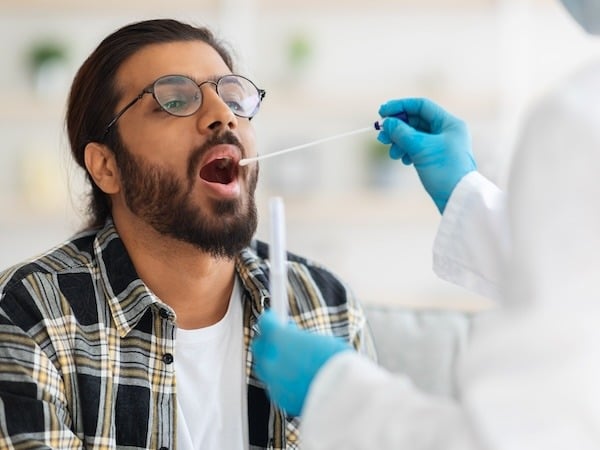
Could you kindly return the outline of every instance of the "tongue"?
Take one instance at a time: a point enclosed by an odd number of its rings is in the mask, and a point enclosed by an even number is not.
[[[200,177],[206,181],[213,183],[229,184],[234,179],[234,165],[231,159],[227,158],[218,158],[203,166],[200,172]]]

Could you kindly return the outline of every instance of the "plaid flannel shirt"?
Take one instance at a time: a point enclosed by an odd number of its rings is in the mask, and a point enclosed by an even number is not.
[[[127,449],[176,449],[176,397],[174,359],[176,330],[174,311],[149,291],[137,274],[112,221],[108,220],[103,229],[84,232],[32,261],[12,267],[0,274],[0,448]],[[235,267],[243,285],[242,293],[249,435],[250,449],[297,449],[299,444],[298,419],[287,417],[269,402],[263,386],[254,374],[250,345],[257,317],[269,303],[267,245],[256,241],[237,257]],[[341,337],[352,343],[359,351],[375,357],[373,344],[362,310],[345,285],[324,268],[294,255],[289,255],[288,286],[290,316],[303,328]]]

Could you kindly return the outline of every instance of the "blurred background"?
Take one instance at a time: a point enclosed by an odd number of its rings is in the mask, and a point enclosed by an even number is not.
[[[261,154],[367,126],[375,122],[379,105],[389,99],[408,96],[428,96],[469,123],[480,172],[504,187],[509,160],[519,129],[519,123],[534,100],[564,76],[599,56],[600,42],[584,35],[555,0],[264,0],[107,0],[98,3],[76,0],[0,0],[0,138],[0,270],[48,249],[69,237],[82,224],[81,205],[85,189],[80,172],[70,160],[63,122],[69,85],[77,69],[102,38],[124,24],[148,18],[170,17],[209,27],[233,46],[241,70],[268,92],[260,113],[254,120]],[[258,236],[268,240],[268,198],[276,194],[285,198],[288,248],[325,265],[346,280],[363,302],[428,307],[451,304],[471,311],[485,306],[487,301],[437,279],[431,269],[431,249],[440,214],[420,186],[414,170],[388,158],[386,148],[377,144],[375,131],[320,145],[311,149],[263,161],[257,199],[261,215]]]

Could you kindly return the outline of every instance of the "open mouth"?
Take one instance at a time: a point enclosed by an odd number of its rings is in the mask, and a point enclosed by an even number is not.
[[[200,173],[200,177],[207,182],[224,184],[228,184],[237,178],[238,170],[238,165],[234,163],[232,159],[227,157],[219,158],[213,160],[201,168]]]

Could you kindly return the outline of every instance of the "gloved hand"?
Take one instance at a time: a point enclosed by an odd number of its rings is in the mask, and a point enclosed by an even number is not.
[[[469,132],[464,122],[448,113],[432,101],[421,98],[411,98],[389,101],[380,107],[379,114],[385,119],[377,140],[385,144],[391,144],[390,157],[394,159],[401,159],[405,165],[414,164],[420,179],[425,188],[435,203],[439,211],[443,212],[453,190],[458,183],[467,173],[476,170],[476,164],[473,157]],[[394,117],[404,111],[408,117],[406,122]]]
[[[259,331],[251,346],[257,375],[265,384],[272,401],[291,415],[297,416],[301,413],[309,387],[320,368],[334,355],[340,352],[353,349],[348,343],[336,337],[320,335],[301,330],[294,324],[283,325],[277,319],[274,313],[269,310],[262,314],[258,322]]]

